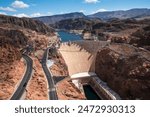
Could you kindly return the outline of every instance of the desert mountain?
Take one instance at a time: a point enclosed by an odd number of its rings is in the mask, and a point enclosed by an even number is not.
[[[62,20],[66,21],[64,20],[73,19],[71,20],[81,18],[88,19],[92,19],[94,20],[98,18],[104,20],[117,19],[115,18],[120,19],[127,19],[131,18],[140,19],[150,18],[150,9],[144,8],[135,8],[137,9],[123,10],[115,11],[111,11],[99,12],[94,14],[88,15],[87,16],[82,13],[78,12],[71,13],[65,14],[56,15],[50,16],[45,16],[33,18],[41,21],[44,23],[49,25],[50,24],[55,24],[55,23],[60,21]]]
[[[46,16],[34,18],[35,19],[37,19],[45,23],[46,24],[53,24],[62,20],[69,19],[83,18],[87,17],[82,13],[78,12],[74,12],[74,13],[63,14],[50,16]]]
[[[111,19],[114,18],[124,19],[133,18],[139,18],[143,17],[150,16],[150,9],[142,8],[144,9],[140,8],[142,9],[135,9],[125,10],[113,11],[99,12],[88,16],[88,17],[95,18],[99,18],[105,20]]]

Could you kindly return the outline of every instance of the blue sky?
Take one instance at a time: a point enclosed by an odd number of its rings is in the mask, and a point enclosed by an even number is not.
[[[0,0],[0,14],[4,14],[21,17],[24,16],[28,17],[47,16],[51,15],[67,13],[72,12],[82,12],[85,14],[91,14],[100,11],[106,11],[123,10],[127,10],[133,8],[150,8],[150,0]]]

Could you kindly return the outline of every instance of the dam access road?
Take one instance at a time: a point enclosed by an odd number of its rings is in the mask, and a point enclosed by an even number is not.
[[[25,89],[26,89],[26,86],[28,82],[31,77],[32,73],[32,69],[33,63],[32,59],[28,56],[24,54],[22,56],[26,62],[27,67],[26,70],[25,74],[19,86],[10,99],[11,100],[19,100],[23,94]]]
[[[47,79],[49,88],[49,99],[52,100],[58,100],[58,97],[56,91],[55,85],[51,72],[50,73],[48,66],[47,68],[47,63],[48,55],[49,51],[52,51],[52,48],[47,48],[45,51],[41,62],[42,66],[43,69]]]

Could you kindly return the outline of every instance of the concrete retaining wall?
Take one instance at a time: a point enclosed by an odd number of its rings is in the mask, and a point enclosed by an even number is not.
[[[121,100],[120,96],[110,88],[108,87],[106,83],[102,81],[99,77],[92,77],[92,79],[90,83],[89,83],[91,86],[99,96],[100,97],[102,98],[100,99],[109,100]]]

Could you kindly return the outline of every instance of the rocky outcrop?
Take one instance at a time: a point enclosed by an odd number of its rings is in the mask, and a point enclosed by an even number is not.
[[[62,20],[58,22],[57,21],[54,25],[54,27],[58,29],[73,30],[85,30],[83,29],[90,30],[92,28],[92,24],[93,25],[101,21],[101,20],[96,19],[92,20],[84,18],[78,18],[74,19],[70,19]]]
[[[0,16],[0,99],[9,99],[15,89],[17,84],[19,84],[20,81],[24,74],[25,70],[25,65],[23,61],[21,61],[22,56],[22,52],[25,52],[25,50],[29,50],[31,53],[32,55],[33,49],[35,53],[37,50],[41,50],[48,47],[47,46],[49,41],[53,39],[50,37],[54,35],[54,30],[43,24],[42,22],[33,20],[28,18],[18,18],[9,16],[1,15]],[[43,88],[40,90],[38,90],[41,95],[35,99],[47,99],[46,95],[47,91],[46,82],[42,73],[40,75],[39,71],[42,71],[38,69],[38,73],[36,72],[37,77],[35,79],[35,75],[33,79],[36,81],[31,82],[32,85],[36,87],[40,87],[42,84]],[[28,95],[27,94],[27,99],[34,99],[36,98],[33,98]],[[41,79],[42,83],[36,82],[37,79]],[[34,62],[37,66],[41,63],[38,62]],[[31,90],[32,91],[28,93],[30,93],[33,91]],[[32,57],[35,58],[35,57],[36,56]],[[41,75],[40,77],[38,76]],[[40,93],[43,92],[42,94]]]
[[[149,50],[150,50],[150,24],[149,26],[142,28],[138,30],[134,33],[131,35],[130,45],[131,44],[132,44],[138,47],[143,47]]]
[[[114,90],[124,99],[150,99],[150,58],[150,54],[148,51],[140,50],[139,49],[129,45],[121,44],[114,44],[107,47],[102,48],[97,54],[96,63],[96,72],[99,77],[108,84],[108,86],[112,88]]]
[[[42,23],[43,22],[38,21],[28,18],[19,18],[10,16],[0,15],[0,46],[7,44],[9,44],[16,47],[20,48],[24,48],[27,45],[31,45],[38,48],[42,46],[42,45],[46,47],[49,40],[50,36],[54,35],[54,30],[51,28]]]
[[[48,89],[47,83],[44,72],[40,63],[37,58],[33,57],[32,58],[33,62],[34,60],[34,67],[33,65],[34,69],[34,72],[30,81],[28,82],[30,82],[27,86],[26,91],[26,95],[25,99],[28,100],[47,100],[48,98],[48,94],[47,87]]]
[[[5,47],[1,47],[0,45],[0,60],[1,66],[3,62],[4,63],[8,64],[14,62],[16,60],[20,60],[21,56],[21,54],[19,50],[14,47],[7,44],[6,43]]]
[[[23,76],[25,70],[25,66],[23,61],[17,60],[15,60],[12,64],[9,60],[8,62],[9,59],[6,59],[6,61],[0,62],[0,100],[5,100],[10,99],[10,98],[12,94],[16,88],[16,86],[19,82],[20,80]],[[12,60],[11,58],[10,60]]]
[[[86,98],[84,94],[68,79],[66,79],[62,81],[57,84],[57,92],[59,100],[85,100]]]
[[[27,45],[28,39],[23,33],[23,32],[19,30],[15,30],[11,29],[13,30],[10,29],[0,28],[0,46],[6,46],[4,45],[9,44],[13,46],[18,48],[23,47]]]
[[[54,63],[50,68],[51,72],[53,75],[53,76],[57,78],[58,76],[58,78],[61,77],[59,78],[69,76],[68,69],[67,65],[66,65],[64,60],[61,54],[62,53],[56,52],[58,51],[54,49],[52,54],[50,51],[49,54],[49,58],[48,56],[49,59],[54,61]]]
[[[112,19],[114,20],[111,20],[107,22],[101,22],[96,24],[92,26],[92,30],[91,33],[99,37],[97,38],[100,40],[106,40],[104,41],[110,40],[111,42],[120,43],[127,43],[129,42],[129,38],[131,34],[137,31],[142,25],[137,21],[133,19],[122,20],[116,19]]]
[[[45,34],[50,32],[54,32],[55,31],[51,28],[43,24],[42,22],[28,18],[19,18],[10,16],[0,15],[0,26],[5,24],[6,26],[6,24],[14,26],[14,29],[18,29],[18,27],[22,28],[26,28],[37,32],[43,33]]]

